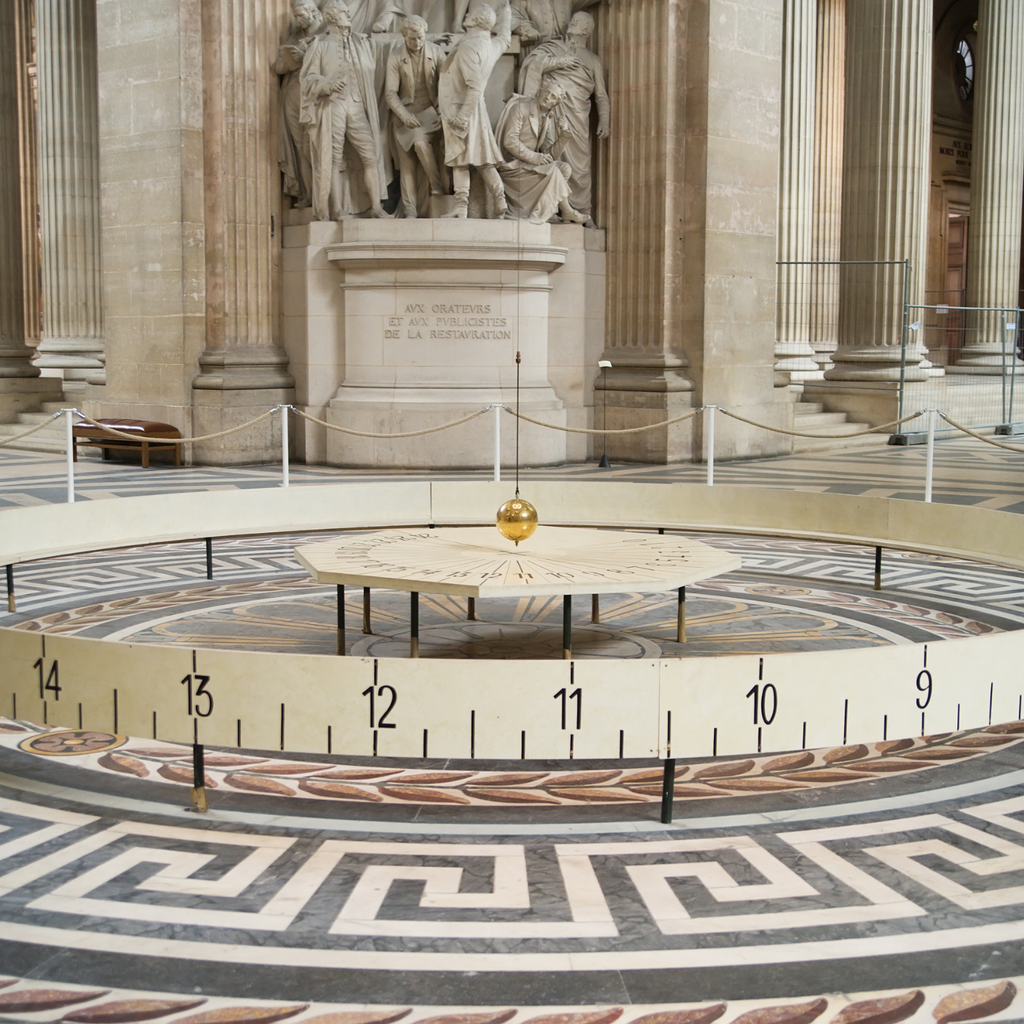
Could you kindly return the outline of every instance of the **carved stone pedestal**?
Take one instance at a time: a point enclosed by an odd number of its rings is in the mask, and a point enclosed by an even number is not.
[[[516,405],[516,351],[522,355],[520,401],[522,413],[557,426],[591,426],[590,407],[603,336],[604,233],[575,227],[511,221],[448,220],[303,222],[285,227],[284,335],[300,408],[335,425],[375,434],[398,434],[438,427],[491,404]],[[305,423],[296,427],[297,457],[339,465],[375,467],[468,468],[492,466],[494,452],[493,413],[460,426],[414,437],[361,438]],[[523,466],[549,465],[588,457],[584,437],[523,422],[520,435],[520,461]],[[515,419],[501,413],[501,451],[506,469],[515,464]]]

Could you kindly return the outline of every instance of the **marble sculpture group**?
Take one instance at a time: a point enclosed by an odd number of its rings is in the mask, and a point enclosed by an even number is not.
[[[281,167],[285,191],[298,207],[311,207],[314,219],[324,221],[356,216],[385,217],[390,184],[397,178],[401,196],[395,215],[468,217],[474,177],[482,187],[481,215],[592,225],[592,110],[596,110],[596,136],[605,139],[609,132],[609,103],[600,59],[588,46],[595,22],[583,9],[599,0],[474,0],[456,0],[452,25],[445,25],[444,0],[292,0],[292,31],[278,54],[275,69],[281,77]],[[510,48],[515,34],[521,43],[518,86],[494,125],[484,96],[498,61]]]

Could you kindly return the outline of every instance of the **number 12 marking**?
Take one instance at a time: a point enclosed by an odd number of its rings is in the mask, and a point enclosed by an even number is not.
[[[378,686],[376,692],[377,696],[383,697],[386,690],[391,694],[390,702],[379,718],[375,720],[375,701],[374,688],[371,684],[361,695],[369,697],[370,723],[370,728],[391,729],[396,728],[396,724],[386,720],[394,708],[397,701],[397,691],[391,686],[386,684]]]

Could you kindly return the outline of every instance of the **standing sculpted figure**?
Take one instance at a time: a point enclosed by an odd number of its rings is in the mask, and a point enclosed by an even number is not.
[[[501,169],[511,213],[518,218],[527,218],[534,223],[545,223],[559,212],[565,222],[583,223],[586,218],[570,206],[569,166],[566,162],[552,158],[552,148],[567,130],[567,124],[558,107],[566,100],[565,90],[556,83],[543,84],[538,97],[513,96],[499,119],[497,133],[505,159]]]
[[[399,163],[402,200],[406,217],[415,219],[423,205],[420,194],[418,168],[425,172],[430,194],[441,195],[445,190],[434,149],[434,141],[440,128],[440,120],[437,113],[439,72],[445,56],[440,47],[426,39],[427,23],[422,17],[413,15],[406,18],[402,27],[404,45],[396,48],[388,60],[384,96],[392,115],[391,122],[392,149]]]
[[[554,38],[563,36],[567,33],[570,20],[574,12],[596,4],[600,0],[513,0],[513,30],[524,43],[545,42]]]
[[[292,28],[288,39],[281,47],[274,65],[275,72],[282,76],[280,99],[280,122],[278,163],[283,175],[285,194],[295,197],[297,207],[309,207],[311,200],[312,178],[308,131],[299,121],[301,101],[300,73],[305,55],[316,33],[322,25],[322,16],[314,0],[292,0]]]
[[[386,33],[393,30],[395,15],[403,15],[405,12],[399,0],[346,0],[349,6],[352,23],[352,30],[357,33]]]
[[[495,165],[500,162],[501,156],[485,105],[484,90],[498,59],[507,50],[511,40],[511,14],[508,0],[504,0],[498,16],[486,3],[479,3],[470,10],[464,21],[466,33],[456,44],[442,66],[438,89],[445,144],[445,163],[452,168],[456,217],[468,217],[471,167],[477,168],[491,197],[494,217],[503,217],[507,211],[502,181]]]
[[[376,89],[374,80],[376,59],[373,44],[363,35],[352,32],[349,8],[343,0],[326,0],[322,8],[325,31],[314,39],[305,56],[300,78],[301,90],[300,122],[308,128],[311,146],[312,178],[312,206],[317,220],[340,219],[353,213],[346,177],[345,145],[347,141],[362,163],[363,181],[371,216],[385,217],[381,202],[387,192]]]
[[[565,115],[568,131],[559,138],[552,149],[552,156],[567,163],[571,169],[570,183],[570,201],[573,207],[585,216],[589,226],[593,226],[591,115],[592,100],[597,110],[597,138],[608,138],[610,131],[610,108],[601,59],[586,46],[595,27],[592,16],[582,11],[572,16],[566,38],[550,40],[537,46],[525,60],[520,75],[520,92],[526,95],[537,95],[547,83],[557,83],[567,95],[559,108]]]

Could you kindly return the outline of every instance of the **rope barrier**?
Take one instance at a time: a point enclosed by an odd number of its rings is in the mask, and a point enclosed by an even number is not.
[[[591,435],[616,435],[637,433],[683,422],[694,417],[703,411],[703,407],[691,411],[671,419],[633,428],[603,429],[574,428],[553,424],[538,420],[519,412],[503,407],[510,415],[533,424],[568,433]]]
[[[329,423],[313,416],[298,409],[293,410],[302,418],[331,430],[350,435],[362,437],[382,439],[396,439],[420,436],[436,432],[460,425],[483,415],[488,409],[480,409],[459,419],[440,425],[415,431],[396,433],[377,433],[354,430]]]
[[[159,444],[176,444],[180,445],[211,440],[232,434],[263,421],[276,413],[281,408],[278,406],[253,419],[239,425],[214,433],[192,437],[172,438],[158,438]],[[123,432],[95,420],[77,410],[73,410],[80,418],[91,425],[112,435],[137,442],[141,440],[141,435]]]
[[[184,438],[160,438],[160,443],[181,445],[212,440],[238,432],[268,419],[283,408],[288,408],[304,419],[330,430],[354,436],[379,439],[400,439],[426,435],[458,426],[484,415],[492,406],[475,411],[453,421],[420,430],[394,433],[378,433],[356,430],[327,422],[292,406],[278,406],[249,421],[215,433]],[[552,424],[499,405],[510,415],[535,425],[567,433],[590,435],[621,435],[638,433],[684,422],[702,413],[705,407],[691,410],[677,417],[651,424],[629,428],[603,429],[577,428]],[[758,422],[721,407],[716,407],[724,415],[754,427],[794,437],[843,440],[885,431],[925,415],[921,411],[893,421],[850,434],[826,434],[801,432]],[[939,409],[936,413],[953,428],[984,443],[1016,453],[1024,452],[1024,445],[1007,444],[985,436],[957,422]],[[12,436],[0,439],[0,447],[17,442],[51,425],[65,413],[57,411],[44,421]],[[113,436],[135,441],[139,441],[139,435],[120,431],[96,420],[75,409],[73,413],[86,423]]]
[[[22,439],[50,425],[62,416],[62,411],[51,414],[50,418],[28,429],[10,437],[0,440],[0,446],[7,445]]]
[[[848,439],[883,431],[920,417],[924,413],[918,412],[894,421],[853,433],[843,434],[833,434],[807,433],[759,423],[729,411],[722,407],[718,407],[723,414],[749,425],[787,435],[815,439]]]
[[[976,439],[984,442],[993,446],[1018,453],[1024,452],[1024,446],[1019,446],[1007,444],[982,435],[968,428],[961,425],[953,420],[948,416],[940,411],[936,410],[939,416],[954,428]]]

